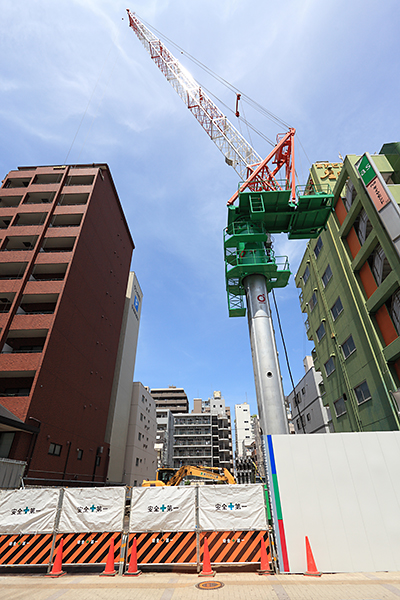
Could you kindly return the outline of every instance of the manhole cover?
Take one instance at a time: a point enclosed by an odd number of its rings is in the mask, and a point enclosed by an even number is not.
[[[205,581],[198,583],[195,587],[199,589],[206,590],[213,590],[218,589],[223,587],[225,585],[221,582],[215,581]]]

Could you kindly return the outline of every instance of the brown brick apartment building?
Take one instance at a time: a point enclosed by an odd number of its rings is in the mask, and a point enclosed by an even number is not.
[[[106,481],[108,449],[104,439],[132,252],[134,246],[108,166],[101,164],[75,166],[25,167],[7,174],[0,191],[0,456],[28,461],[25,479],[28,483],[43,484],[51,482],[55,484]]]

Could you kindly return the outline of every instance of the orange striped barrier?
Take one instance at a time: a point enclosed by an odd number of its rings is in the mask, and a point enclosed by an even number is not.
[[[120,562],[121,538],[121,533],[108,532],[106,533],[79,533],[61,534],[57,535],[57,543],[62,536],[64,540],[63,553],[63,565],[72,564],[105,564],[107,560],[111,541],[114,536],[114,559],[115,563]]]
[[[211,563],[256,563],[261,561],[260,533],[265,539],[269,533],[265,531],[225,531],[223,532],[204,532],[200,533],[201,546],[202,545],[204,536],[207,536]],[[267,551],[269,553],[269,543]]]
[[[53,534],[8,534],[6,535],[0,535],[0,566],[17,565],[48,565],[50,562],[50,555],[52,546]]]
[[[136,537],[137,543],[137,562],[141,564],[197,564],[197,555],[196,532],[154,532],[150,533],[129,533],[128,556],[132,548],[134,538]]]

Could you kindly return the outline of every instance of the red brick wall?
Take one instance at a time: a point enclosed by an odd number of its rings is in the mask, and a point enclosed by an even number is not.
[[[42,423],[30,466],[29,476],[60,479],[66,471],[65,481],[74,476],[79,480],[91,480],[93,472],[97,448],[104,447],[100,465],[96,470],[96,480],[105,480],[107,465],[107,448],[104,443],[105,432],[127,284],[133,247],[107,172],[104,172],[104,182],[98,175],[86,214],[82,222],[80,235],[75,245],[73,259],[65,280],[65,284],[33,393],[28,414]],[[51,442],[62,445],[61,455],[57,457],[47,454]],[[21,458],[19,444],[17,440],[13,448],[13,458]],[[77,448],[83,450],[83,461],[77,461]],[[66,463],[69,444],[71,448]]]

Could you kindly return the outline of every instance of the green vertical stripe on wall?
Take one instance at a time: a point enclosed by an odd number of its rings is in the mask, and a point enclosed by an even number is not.
[[[274,487],[275,499],[277,514],[277,518],[278,520],[282,520],[282,513],[280,499],[278,483],[277,476],[276,474],[272,474],[273,485]]]

